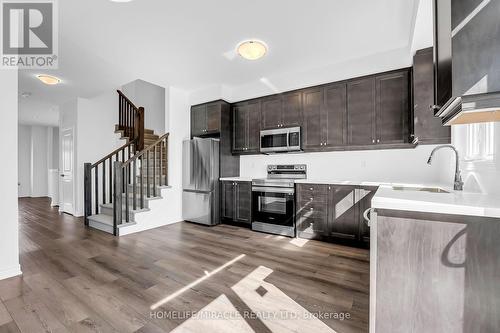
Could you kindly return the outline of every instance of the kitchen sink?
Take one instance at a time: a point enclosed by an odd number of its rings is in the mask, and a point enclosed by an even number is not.
[[[402,191],[418,191],[422,192],[439,193],[451,193],[447,191],[437,187],[412,187],[396,186],[392,186],[393,190]]]

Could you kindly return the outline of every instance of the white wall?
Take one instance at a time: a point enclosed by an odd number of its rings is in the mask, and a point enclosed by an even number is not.
[[[19,185],[18,190],[18,197],[27,197],[31,196],[31,127],[24,125],[19,125],[18,130],[18,181]]]
[[[31,197],[45,197],[48,193],[48,140],[47,142],[48,134],[48,128],[43,126],[32,126],[31,131]]]
[[[416,17],[415,21],[414,32],[412,40],[411,49],[413,55],[417,50],[427,48],[433,46],[433,10],[432,8],[433,0],[418,0],[418,8]]]
[[[306,164],[308,168],[308,178],[315,180],[342,180],[417,183],[423,184],[440,182],[440,170],[439,165],[447,160],[437,157],[434,164],[430,167],[426,163],[430,153],[434,146],[420,146],[415,149],[387,150],[361,151],[288,154],[242,156],[240,162],[240,173],[242,177],[261,178],[266,177],[266,165],[271,164]]]
[[[169,138],[169,152],[168,156],[169,170],[169,184],[172,188],[173,194],[169,204],[172,210],[172,214],[171,219],[175,221],[182,221],[182,142],[190,137],[190,106],[187,92],[171,87],[169,90],[169,106],[168,108],[169,128],[166,130],[170,133]]]
[[[166,120],[165,88],[159,86],[142,80],[136,80],[122,86],[122,92],[138,107],[144,107],[145,111],[145,128],[154,130],[156,134],[161,136],[165,133],[165,129],[164,125]]]
[[[94,163],[120,146],[127,142],[119,139],[119,135],[115,133],[115,125],[118,121],[118,100],[114,91],[111,91],[88,99],[78,98],[77,103],[77,142],[75,145],[75,153],[76,159],[74,180],[76,180],[75,187],[76,192],[75,203],[75,216],[83,216],[84,199],[83,195],[84,183],[84,163]]]
[[[0,236],[0,279],[2,279],[21,274],[19,262],[18,221],[18,201],[17,196],[18,188],[17,184],[18,160],[17,156],[18,144],[18,74],[17,70],[8,70],[2,69],[0,77],[0,90],[2,93],[0,100],[0,112],[2,116],[0,123],[0,152],[1,156],[9,156],[9,162],[3,163],[0,175],[0,182],[1,186],[0,195],[1,229]]]

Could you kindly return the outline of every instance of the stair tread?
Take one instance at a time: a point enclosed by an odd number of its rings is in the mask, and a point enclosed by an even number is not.
[[[108,215],[104,214],[95,214],[88,217],[89,220],[112,226],[113,226],[113,216]]]
[[[151,210],[148,208],[142,208],[144,209],[137,208],[136,210],[130,209],[130,212],[133,213],[137,213],[149,211]],[[108,203],[106,204],[100,204],[101,209],[102,208],[106,208],[113,209],[113,203]],[[123,211],[125,205],[123,203],[122,205],[122,209]],[[108,214],[104,214],[102,215],[106,215]]]

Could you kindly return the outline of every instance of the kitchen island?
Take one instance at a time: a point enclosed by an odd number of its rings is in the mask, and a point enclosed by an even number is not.
[[[405,187],[381,186],[373,198],[370,225],[371,252],[370,261],[370,332],[500,332],[500,327],[500,215],[500,198],[484,194],[459,192],[437,187]]]

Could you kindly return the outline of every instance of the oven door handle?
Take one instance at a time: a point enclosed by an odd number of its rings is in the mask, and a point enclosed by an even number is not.
[[[288,188],[268,187],[255,187],[256,186],[252,187],[252,192],[274,193],[292,194],[296,193],[295,192],[294,188]]]

